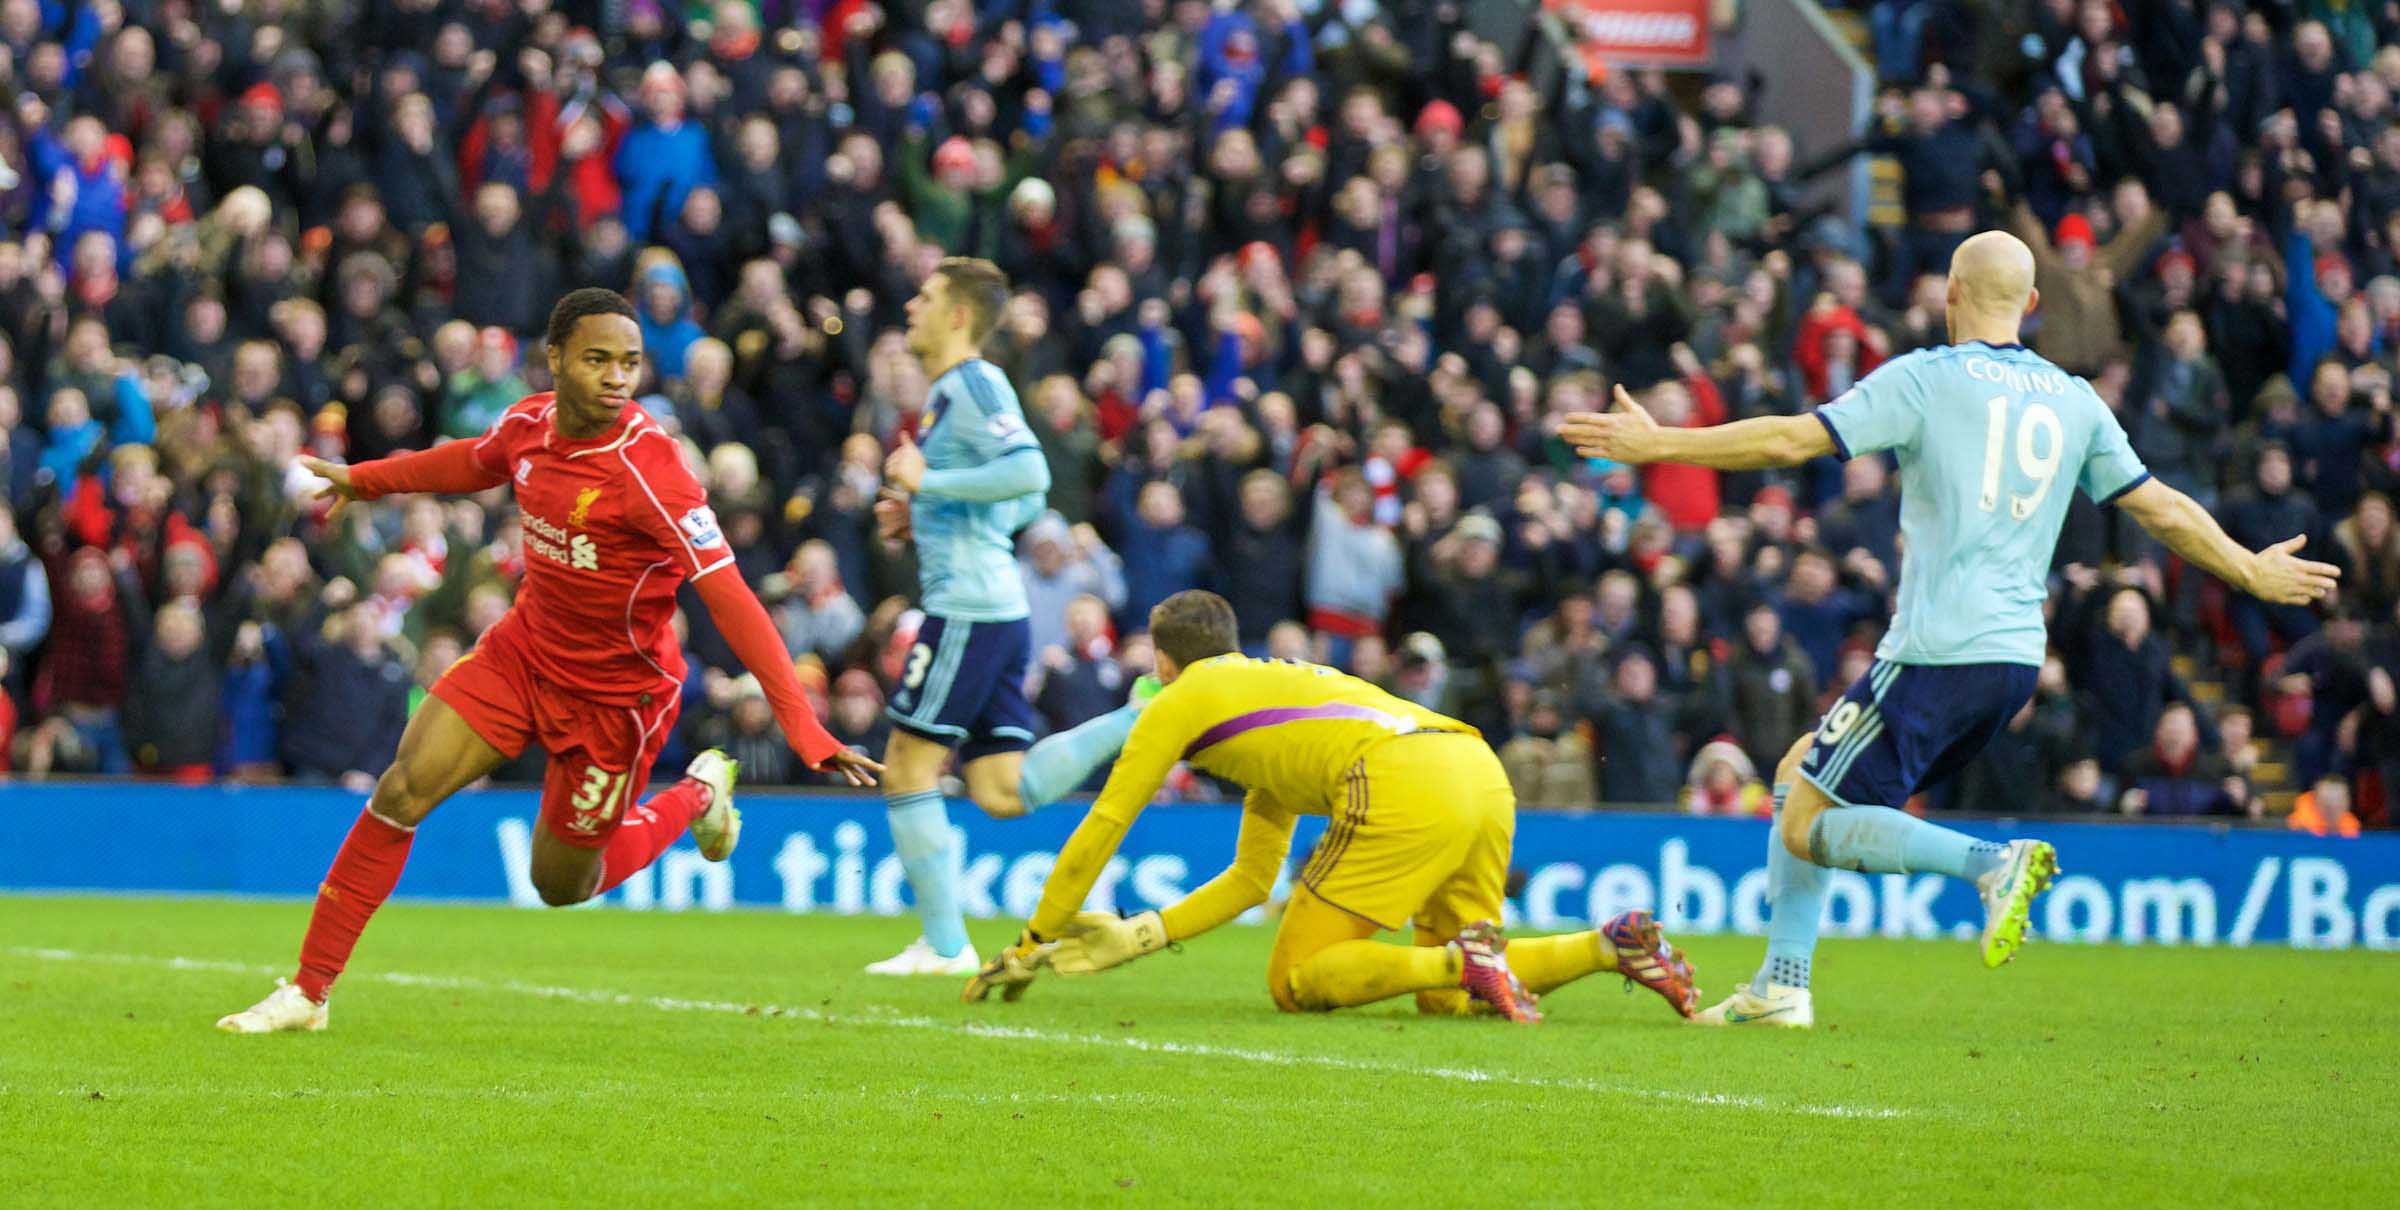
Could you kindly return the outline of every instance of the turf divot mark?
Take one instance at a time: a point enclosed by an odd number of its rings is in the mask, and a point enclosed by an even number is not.
[[[644,1007],[659,1011],[778,1017],[836,1026],[927,1030],[966,1036],[1291,1067],[1302,1067],[1462,1083],[1537,1088],[1694,1106],[1845,1119],[1893,1119],[1917,1116],[1917,1111],[1884,1107],[1782,1101],[1749,1095],[1648,1088],[1573,1077],[1544,1077],[1451,1066],[1431,1067],[1218,1044],[1048,1030],[993,1022],[952,1020],[888,1010],[830,1012],[813,1007],[647,995],[599,989],[403,972],[360,972],[348,978],[430,990],[512,994],[599,1006]],[[287,973],[288,967],[188,957],[89,952],[44,947],[6,946],[0,954],[44,961],[133,966],[166,970],[270,977]]]

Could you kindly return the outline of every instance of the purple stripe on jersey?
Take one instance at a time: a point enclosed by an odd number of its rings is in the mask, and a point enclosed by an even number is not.
[[[1198,752],[1252,730],[1296,721],[1319,720],[1335,720],[1371,722],[1400,734],[1414,729],[1415,720],[1358,705],[1342,703],[1328,703],[1314,706],[1263,709],[1234,716],[1207,729],[1187,746],[1183,755],[1187,761]]]

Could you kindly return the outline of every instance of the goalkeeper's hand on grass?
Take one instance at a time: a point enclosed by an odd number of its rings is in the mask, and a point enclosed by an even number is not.
[[[1109,969],[1164,948],[1168,940],[1160,913],[1155,910],[1124,918],[1105,912],[1088,911],[1075,914],[1048,956],[1048,964],[1063,974],[1089,974]]]
[[[1013,1002],[1021,998],[1040,968],[1047,965],[1057,943],[1043,941],[1029,928],[1022,931],[1018,940],[997,953],[969,981],[962,993],[962,1002],[982,1002],[994,990],[1001,991],[1004,1001]]]

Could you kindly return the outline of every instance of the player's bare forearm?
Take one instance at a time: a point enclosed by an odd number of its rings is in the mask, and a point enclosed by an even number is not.
[[[2116,502],[2150,534],[2188,561],[2247,594],[2278,604],[2307,604],[2331,592],[2339,579],[2338,567],[2296,557],[2306,535],[2297,535],[2255,553],[2230,537],[2209,512],[2183,492],[2150,478],[2117,498]]]
[[[1644,461],[1682,462],[1722,470],[1747,470],[1794,466],[1834,451],[1825,426],[1809,415],[1784,417],[1758,417],[1702,429],[1659,428],[1651,440],[1657,453]]]
[[[1759,417],[1706,428],[1694,429],[1660,426],[1622,387],[1616,389],[1617,408],[1607,413],[1576,413],[1567,417],[1559,433],[1580,455],[1630,463],[1678,462],[1726,470],[1746,470],[1795,465],[1835,451],[1830,431],[1815,416]]]

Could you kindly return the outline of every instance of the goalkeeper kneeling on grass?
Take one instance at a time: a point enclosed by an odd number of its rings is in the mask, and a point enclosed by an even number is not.
[[[1287,856],[1298,815],[1326,815],[1326,833],[1292,887],[1266,973],[1269,995],[1285,1011],[1322,1011],[1414,993],[1421,1011],[1445,1015],[1487,1010],[1521,1023],[1539,1021],[1534,996],[1593,972],[1614,971],[1657,992],[1687,1018],[1698,1000],[1691,967],[1644,912],[1626,912],[1596,931],[1506,942],[1498,930],[1514,825],[1514,798],[1499,761],[1474,729],[1327,667],[1239,655],[1234,611],[1225,598],[1186,590],[1154,607],[1149,620],[1163,689],[1142,710],[1101,793],[1061,853],[1027,930],[967,984],[965,999],[1018,998],[1044,966],[1072,975],[1099,972],[1207,932],[1266,899]],[[1128,918],[1079,910],[1105,863],[1178,760],[1247,788],[1234,864],[1176,904]],[[1415,945],[1387,944],[1371,938],[1412,922]]]

